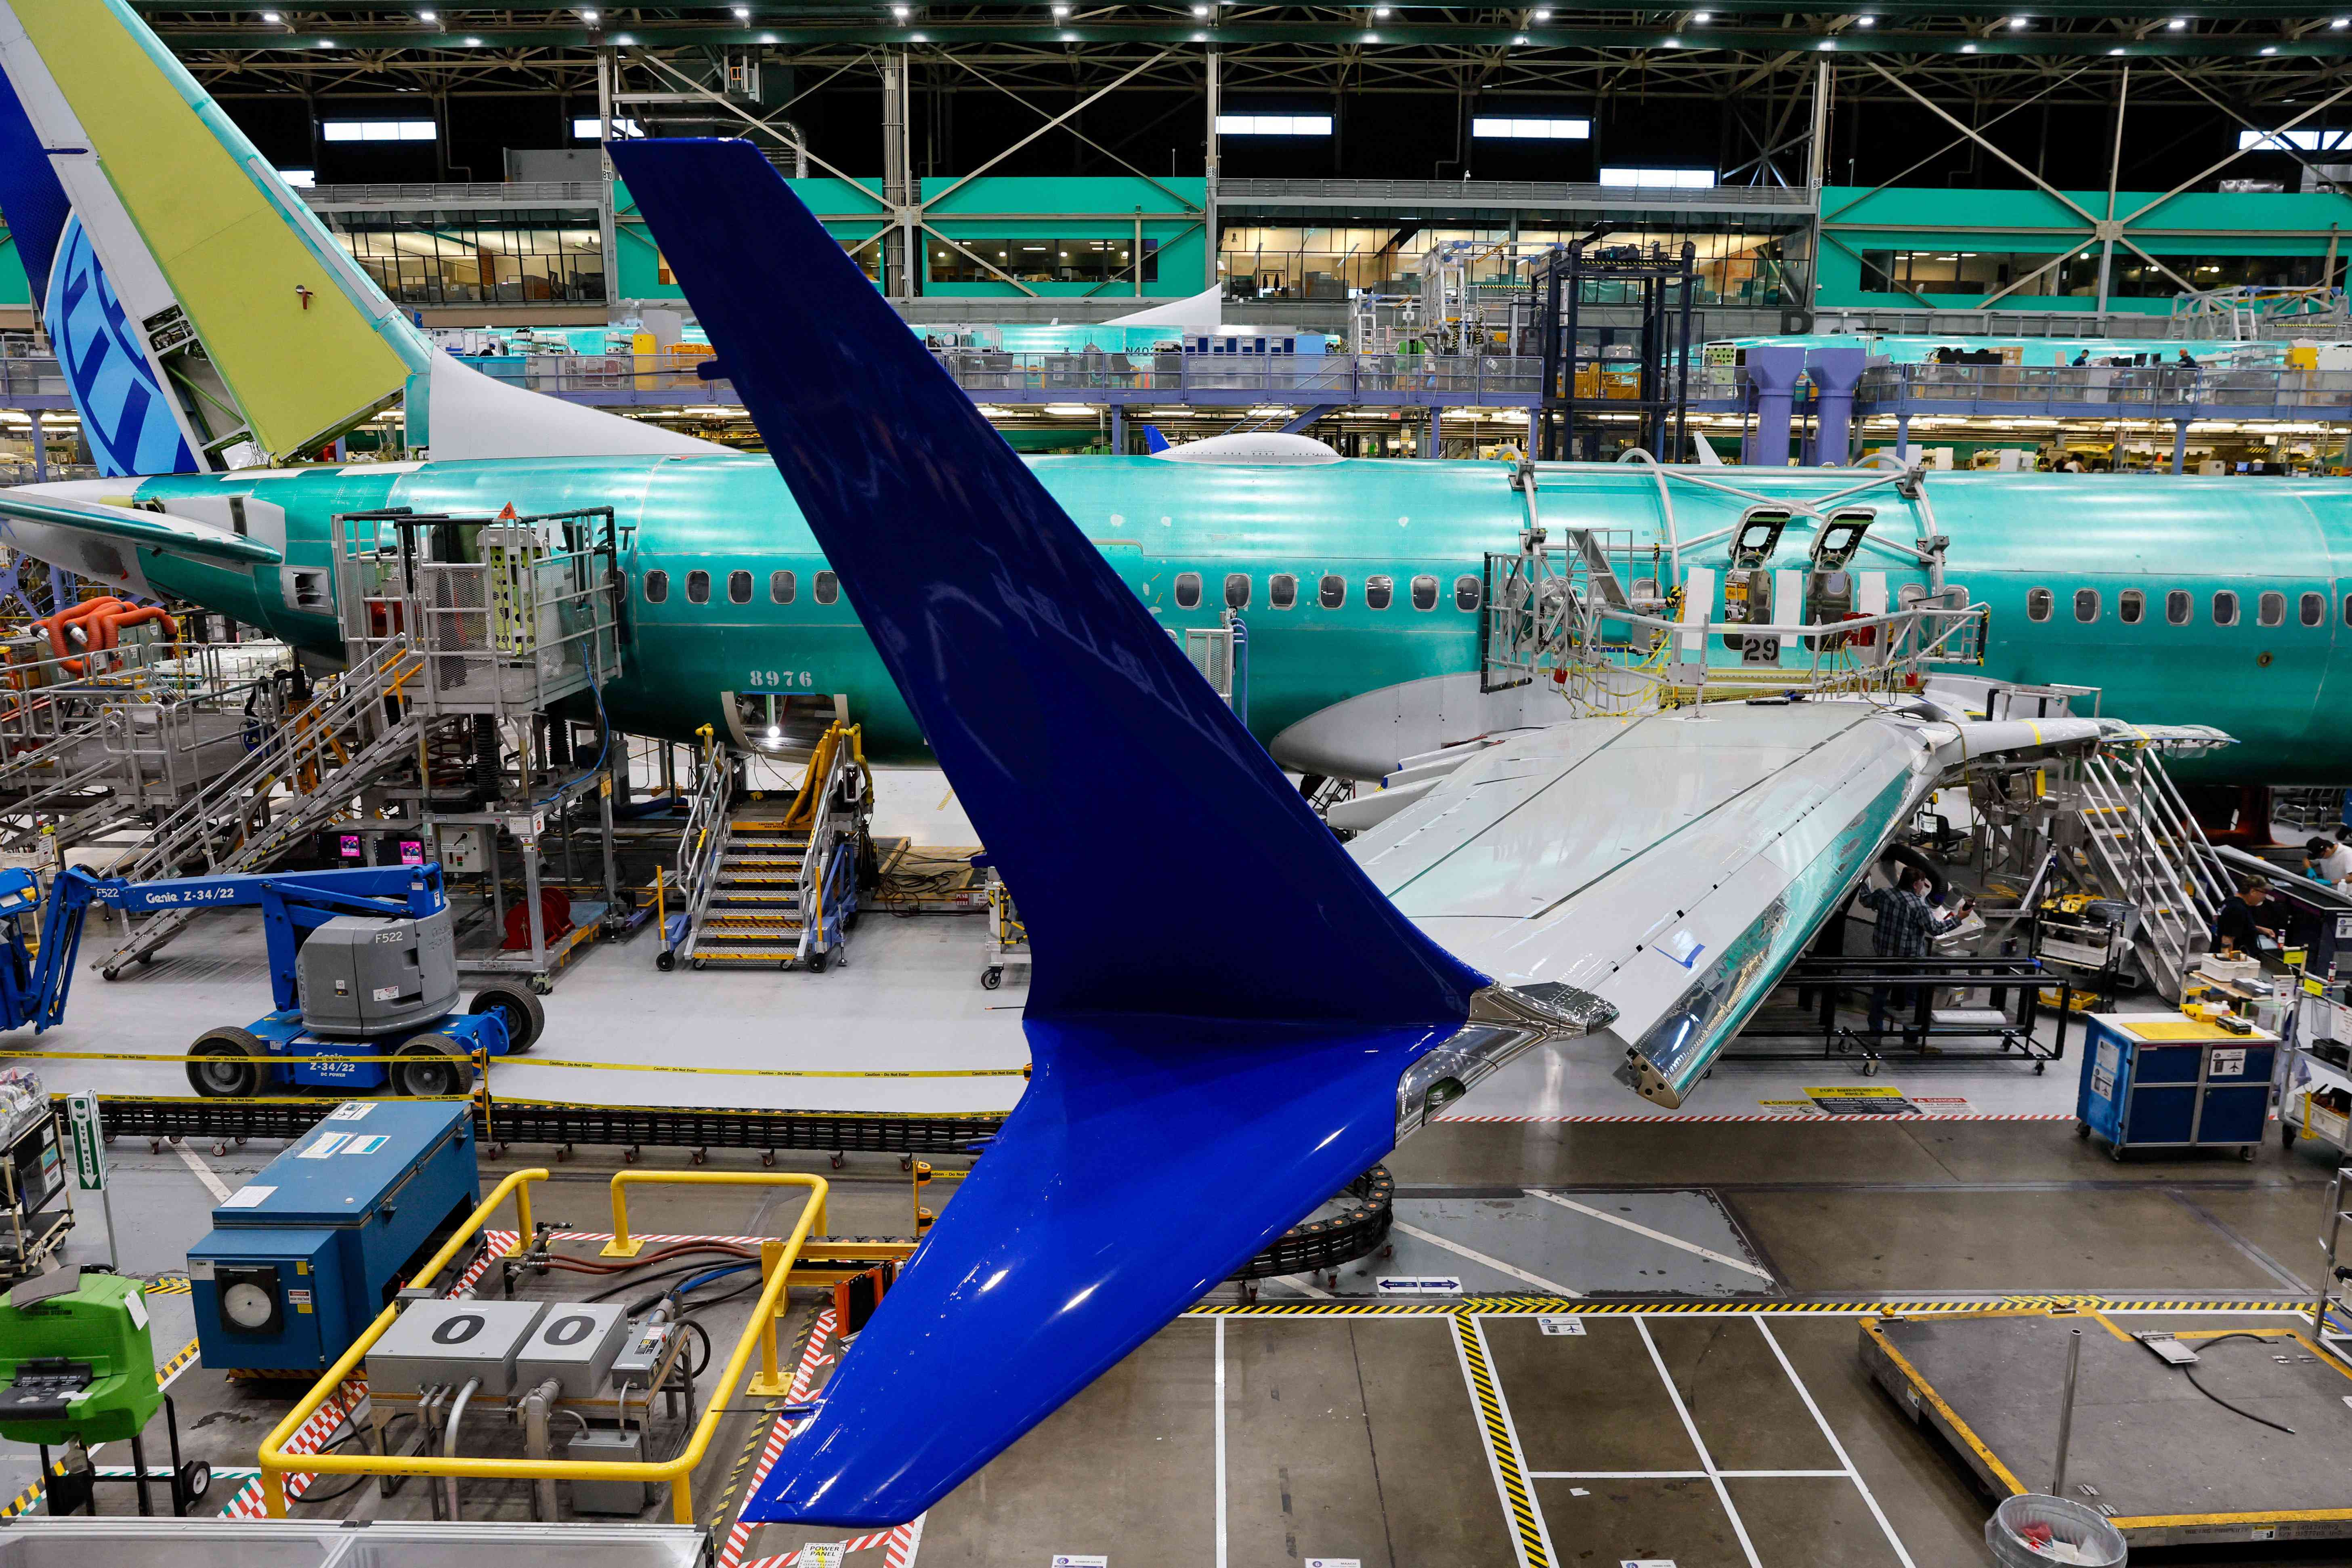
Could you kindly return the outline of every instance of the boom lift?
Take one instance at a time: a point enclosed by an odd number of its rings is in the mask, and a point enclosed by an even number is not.
[[[189,1081],[202,1097],[241,1096],[284,1085],[365,1090],[389,1085],[406,1095],[452,1095],[467,1089],[475,1052],[495,1057],[530,1049],[544,1026],[541,1005],[524,984],[495,978],[478,988],[461,1013],[450,914],[438,863],[408,867],[362,867],[275,875],[231,874],[142,881],[96,877],[71,867],[58,873],[44,908],[37,959],[29,955],[20,922],[33,906],[35,889],[30,872],[0,872],[0,918],[9,929],[0,946],[0,1027],[32,1024],[37,1033],[61,1022],[87,913],[93,904],[134,913],[205,909],[261,909],[276,1008],[248,1026],[208,1028],[190,1047]]]

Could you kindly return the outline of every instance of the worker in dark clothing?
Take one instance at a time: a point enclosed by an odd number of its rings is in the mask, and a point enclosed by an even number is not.
[[[2185,368],[2198,368],[2200,362],[2190,354],[2185,348],[2178,352],[2177,365]]]
[[[1973,907],[1972,900],[1963,900],[1955,911],[1939,914],[1927,898],[1935,882],[1925,871],[1901,867],[1892,886],[1864,892],[1861,901],[1877,913],[1873,952],[1881,958],[1918,959],[1928,956],[1934,939],[1959,924]],[[1908,1012],[1914,1000],[1915,986],[1881,984],[1872,987],[1869,1025],[1874,1039],[1887,1034],[1890,1002]],[[1918,1043],[1906,1028],[1906,1043]]]
[[[2275,945],[2283,940],[2284,912],[2269,906],[2269,883],[2263,877],[2252,877],[2243,885],[2238,897],[2225,903],[2214,924],[2213,936],[2217,948],[2224,953],[2258,954],[2261,941],[2267,940]]]

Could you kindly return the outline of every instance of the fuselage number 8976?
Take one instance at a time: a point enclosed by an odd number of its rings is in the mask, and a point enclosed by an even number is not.
[[[754,668],[748,672],[750,687],[756,691],[779,691],[798,689],[805,689],[814,687],[813,672],[806,670],[794,671]]]

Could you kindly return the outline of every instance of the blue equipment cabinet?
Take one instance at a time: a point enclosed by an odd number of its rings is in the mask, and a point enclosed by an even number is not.
[[[2249,1161],[2264,1135],[2278,1037],[2257,1027],[2242,1034],[2175,1013],[2092,1015],[2086,1019],[2088,1037],[2083,1057],[2076,1113],[2079,1135],[2098,1134],[2108,1142],[2115,1159],[2132,1148],[2235,1148]]]
[[[340,1356],[405,1284],[404,1274],[479,1205],[478,1155],[467,1102],[350,1101],[338,1108],[213,1212],[214,1229],[187,1255],[202,1360],[209,1368],[317,1373]]]

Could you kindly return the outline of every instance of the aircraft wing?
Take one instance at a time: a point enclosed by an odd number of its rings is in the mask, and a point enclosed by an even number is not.
[[[85,575],[117,584],[143,582],[134,556],[139,550],[159,551],[234,569],[278,563],[281,554],[267,543],[192,520],[30,488],[0,489],[0,539],[41,560],[56,562]]]
[[[929,1505],[1384,1153],[1426,1106],[1545,1034],[1582,1032],[1606,1011],[1565,991],[1525,998],[1496,987],[1416,928],[1375,888],[1181,649],[760,154],[745,142],[642,141],[609,148],[831,564],[1013,895],[1032,939],[1034,976],[1024,1016],[1035,1068],[1033,1082],[744,1510],[744,1519],[864,1526],[901,1522]],[[1142,825],[1149,854],[1104,855]],[[1186,868],[1187,891],[1171,897],[1169,867]]]
[[[1606,1031],[1626,1053],[1619,1076],[1654,1102],[1676,1108],[1892,837],[1928,795],[1972,763],[2088,751],[2103,735],[2100,721],[2075,718],[1954,723],[1861,699],[1795,702],[1719,702],[1638,717],[1572,720],[1465,748],[1450,772],[1440,756],[1408,770],[1398,787],[1419,793],[1350,843],[1349,851],[1405,913],[1441,944],[1518,992],[1560,984],[1601,998],[1616,1015]]]

